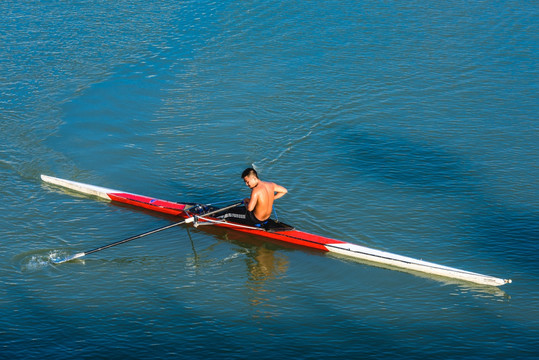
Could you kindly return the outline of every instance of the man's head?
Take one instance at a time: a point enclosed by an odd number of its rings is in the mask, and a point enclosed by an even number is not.
[[[242,177],[248,187],[252,189],[253,188],[257,186],[259,181],[257,171],[252,168],[248,168],[243,171],[241,178]]]

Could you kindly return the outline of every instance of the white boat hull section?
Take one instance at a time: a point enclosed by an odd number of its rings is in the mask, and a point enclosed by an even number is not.
[[[73,190],[82,193],[98,197],[110,201],[109,193],[122,193],[122,191],[91,185],[63,179],[53,177],[45,175],[41,175],[41,178],[44,182]]]
[[[485,285],[500,286],[512,281],[467,271],[412,258],[395,254],[358,245],[349,243],[344,244],[336,244],[326,245],[329,251],[334,253],[369,261],[376,263],[386,264],[398,268],[402,268],[457,279],[463,280]]]

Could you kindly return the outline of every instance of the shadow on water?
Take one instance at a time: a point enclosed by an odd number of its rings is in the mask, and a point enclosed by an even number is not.
[[[340,165],[352,172],[360,172],[362,178],[369,178],[392,187],[403,189],[420,194],[431,194],[439,201],[443,201],[447,204],[458,203],[465,204],[468,224],[463,225],[474,229],[475,247],[478,251],[485,252],[519,263],[519,266],[529,267],[531,271],[539,270],[539,259],[536,255],[539,249],[539,217],[531,211],[521,208],[515,208],[485,191],[488,187],[479,169],[473,164],[465,160],[454,152],[423,142],[414,141],[384,133],[361,133],[350,131],[341,131],[335,141],[347,150],[339,158]],[[535,257],[537,261],[530,261],[530,254]]]

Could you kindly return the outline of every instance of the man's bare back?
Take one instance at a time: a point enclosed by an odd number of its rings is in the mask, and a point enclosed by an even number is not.
[[[283,196],[287,193],[287,189],[274,183],[260,180],[254,170],[243,177],[246,184],[251,190],[251,197],[244,200],[247,210],[253,212],[254,215],[258,220],[263,221],[267,220],[271,216],[274,200]]]

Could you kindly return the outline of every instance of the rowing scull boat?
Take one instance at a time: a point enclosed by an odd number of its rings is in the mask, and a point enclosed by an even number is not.
[[[210,224],[221,227],[229,228],[242,232],[322,251],[341,255],[383,265],[461,280],[483,285],[500,286],[512,281],[508,279],[503,279],[450,267],[374,249],[338,240],[312,234],[297,230],[287,225],[272,220],[270,226],[262,228],[243,225],[209,216],[204,216],[210,209],[214,212],[215,208],[200,204],[173,202],[83,183],[53,177],[41,174],[41,179],[47,183],[110,201],[122,203],[188,219],[195,225]]]

